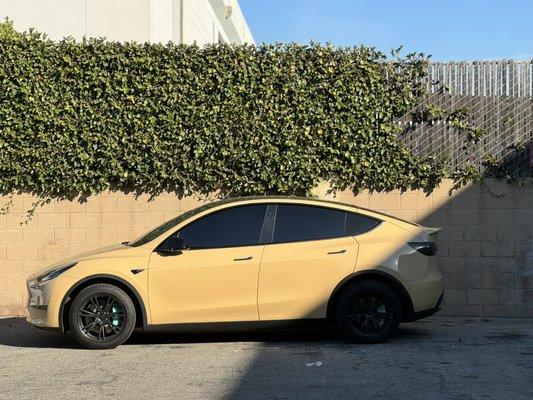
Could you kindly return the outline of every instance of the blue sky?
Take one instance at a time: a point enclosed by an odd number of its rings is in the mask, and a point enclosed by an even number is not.
[[[250,0],[239,0],[240,4],[251,28],[257,43],[288,42],[307,43],[311,40],[338,45],[369,45],[386,52],[403,44],[405,51],[418,51],[430,54],[434,60],[479,60],[508,58],[519,59],[533,59],[533,0]]]

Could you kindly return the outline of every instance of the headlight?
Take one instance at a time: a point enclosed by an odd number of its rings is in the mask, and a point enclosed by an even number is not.
[[[70,262],[72,263],[65,264],[57,267],[51,270],[46,272],[38,277],[37,276],[37,281],[40,282],[45,282],[53,279],[60,275],[64,272],[68,270],[77,264],[77,262]]]

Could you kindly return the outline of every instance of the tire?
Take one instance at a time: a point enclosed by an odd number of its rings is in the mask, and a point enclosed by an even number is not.
[[[336,319],[339,330],[349,341],[361,343],[373,343],[380,342],[394,334],[401,320],[401,301],[395,291],[388,285],[378,281],[366,280],[355,283],[347,288],[341,293],[336,309]]]
[[[69,319],[72,335],[79,344],[88,349],[112,349],[123,343],[129,338],[135,327],[136,316],[135,307],[130,297],[122,290],[114,285],[106,284],[95,284],[83,289],[74,299],[69,312]]]

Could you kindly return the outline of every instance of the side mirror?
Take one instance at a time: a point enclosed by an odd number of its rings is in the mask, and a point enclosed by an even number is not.
[[[186,243],[184,238],[175,236],[171,236],[163,243],[156,249],[156,252],[164,255],[177,255],[182,254],[183,250],[187,249]]]

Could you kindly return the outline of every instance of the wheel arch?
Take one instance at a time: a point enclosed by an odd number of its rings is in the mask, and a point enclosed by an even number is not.
[[[340,296],[344,289],[359,281],[368,280],[373,280],[385,283],[391,287],[397,294],[401,301],[402,317],[400,322],[405,322],[411,320],[414,313],[414,307],[410,296],[406,288],[398,279],[391,275],[379,270],[365,270],[355,272],[344,278],[334,289],[329,299],[326,311],[326,318],[331,323],[335,323],[336,316],[335,313],[335,307]]]
[[[105,283],[113,285],[123,290],[131,299],[134,304],[136,312],[136,320],[135,327],[145,327],[147,324],[147,315],[145,306],[142,298],[137,290],[128,282],[122,278],[114,275],[102,274],[98,274],[89,276],[80,280],[69,289],[62,300],[59,311],[59,327],[62,333],[67,333],[70,328],[68,315],[72,301],[79,292],[85,288],[94,284]]]

